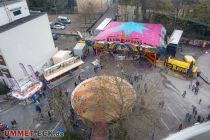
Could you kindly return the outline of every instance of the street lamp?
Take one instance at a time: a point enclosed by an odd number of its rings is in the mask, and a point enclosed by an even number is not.
[[[103,14],[103,11],[102,0],[101,1],[101,11]]]

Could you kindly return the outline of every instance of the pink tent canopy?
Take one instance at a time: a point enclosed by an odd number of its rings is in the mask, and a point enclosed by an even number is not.
[[[160,24],[152,24],[144,23],[126,22],[110,22],[105,28],[102,32],[100,32],[98,36],[94,39],[96,41],[114,42],[120,42],[119,39],[114,39],[115,38],[124,38],[124,43],[137,44],[142,44],[149,45],[153,47],[158,47],[164,39],[165,35],[165,28]],[[129,39],[139,40],[136,42],[127,42],[131,40]],[[110,40],[110,36],[112,39],[111,41]]]

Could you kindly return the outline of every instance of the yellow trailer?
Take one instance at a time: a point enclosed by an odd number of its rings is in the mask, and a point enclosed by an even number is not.
[[[170,57],[166,59],[165,63],[166,67],[167,67],[172,70],[183,73],[184,74],[186,74],[190,76],[194,76],[197,72],[198,69],[197,66],[196,66],[192,63],[187,62],[174,59],[171,59]],[[191,73],[188,72],[192,71],[191,72]]]

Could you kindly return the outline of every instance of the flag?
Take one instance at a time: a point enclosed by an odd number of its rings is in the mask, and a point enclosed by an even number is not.
[[[38,79],[34,71],[32,66],[30,65],[28,65],[28,68],[30,76],[35,80],[39,80]]]
[[[26,69],[22,63],[19,63],[19,65],[22,70],[24,74],[24,75],[28,77],[29,75]]]

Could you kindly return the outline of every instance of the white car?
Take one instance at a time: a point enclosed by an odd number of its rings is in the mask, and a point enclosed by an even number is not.
[[[59,29],[64,30],[65,28],[65,26],[57,24],[52,27],[55,29]]]
[[[68,17],[62,16],[58,16],[58,21],[63,23],[66,24],[70,24],[71,22],[71,21]]]

